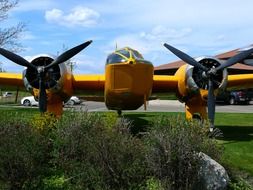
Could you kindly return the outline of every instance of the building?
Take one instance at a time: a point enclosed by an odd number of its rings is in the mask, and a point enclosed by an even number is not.
[[[159,75],[174,75],[178,68],[183,65],[186,64],[184,61],[179,60],[174,62],[162,65],[155,67],[154,72],[154,74]],[[227,68],[228,72],[228,74],[248,74],[253,73],[253,66],[250,66],[239,63]],[[214,56],[222,60],[226,60],[235,55],[239,52],[253,47],[253,43],[252,45],[248,46],[245,48],[241,48],[237,49],[227,52]],[[252,57],[253,59],[253,54]]]

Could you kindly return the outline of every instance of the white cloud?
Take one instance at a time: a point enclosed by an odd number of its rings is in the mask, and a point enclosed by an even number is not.
[[[129,46],[140,51],[141,53],[146,54],[150,54],[149,56],[156,60],[159,57],[157,52],[162,52],[162,53],[167,50],[161,45],[166,42],[176,44],[180,44],[184,38],[188,37],[192,33],[192,29],[188,28],[178,29],[168,28],[164,26],[159,25],[154,27],[148,31],[144,31],[128,34],[124,34],[119,36],[115,38],[109,43],[108,48],[109,46],[111,50],[112,49],[114,48],[116,44],[120,48],[127,46]]]
[[[168,28],[167,27],[160,25],[158,25],[153,28],[150,33],[142,32],[140,36],[148,40],[160,40],[164,41],[174,39],[179,39],[185,37],[191,33],[192,31],[192,29],[190,28],[185,28],[177,30],[178,29]]]
[[[61,25],[69,27],[77,26],[88,27],[96,25],[100,16],[100,14],[94,10],[84,7],[78,6],[74,8],[68,13],[66,13],[59,9],[53,9],[45,12],[45,18],[48,22],[52,23],[55,23]]]

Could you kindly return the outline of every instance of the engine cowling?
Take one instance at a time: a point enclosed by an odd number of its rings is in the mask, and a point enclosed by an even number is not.
[[[185,102],[190,99],[197,94],[201,94],[202,99],[207,100],[208,80],[204,71],[196,67],[190,66],[192,65],[188,65],[183,68],[185,75],[182,77],[180,77],[178,85],[179,89],[178,94],[178,98],[183,102]],[[227,84],[227,78],[228,74],[226,69],[224,69],[217,72],[214,77],[214,87],[216,94],[218,90],[224,90]],[[196,59],[200,64],[201,64],[208,68],[217,67],[221,64],[221,61],[215,58],[209,57],[200,57]],[[180,74],[180,70],[179,73],[175,73]]]
[[[56,65],[49,69],[46,73],[44,82],[47,94],[56,94],[63,100],[61,101],[66,101],[71,97],[72,93],[72,88],[71,77],[68,76],[72,75],[63,62],[62,64]],[[32,68],[29,68],[23,71],[23,78],[24,84],[27,90],[29,91],[37,98],[38,94],[36,92],[39,88],[39,80],[38,71]],[[54,59],[52,56],[46,55],[38,55],[31,60],[31,64],[38,66],[45,66],[50,64]]]

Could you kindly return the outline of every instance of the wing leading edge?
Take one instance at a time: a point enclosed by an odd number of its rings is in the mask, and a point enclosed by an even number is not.
[[[240,89],[253,88],[253,74],[238,74],[234,75],[228,75],[228,81],[227,88],[230,89]]]
[[[24,88],[23,79],[23,78],[22,74],[10,73],[0,73],[0,85],[1,87],[12,88],[10,87]]]
[[[178,88],[178,76],[170,75],[154,75],[153,78],[153,85],[152,92],[175,92]]]
[[[105,76],[103,74],[93,75],[85,75],[79,74],[81,75],[73,75],[73,79],[72,82],[74,91],[80,91],[84,90],[93,91],[102,91],[104,90],[105,80]]]

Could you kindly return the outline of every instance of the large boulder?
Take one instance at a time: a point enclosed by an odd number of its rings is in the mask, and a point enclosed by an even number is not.
[[[207,155],[203,153],[199,153],[201,168],[200,166],[199,176],[199,180],[194,189],[209,190],[223,190],[227,189],[228,184],[230,180],[228,175],[226,171],[223,166],[222,166],[210,157]]]

